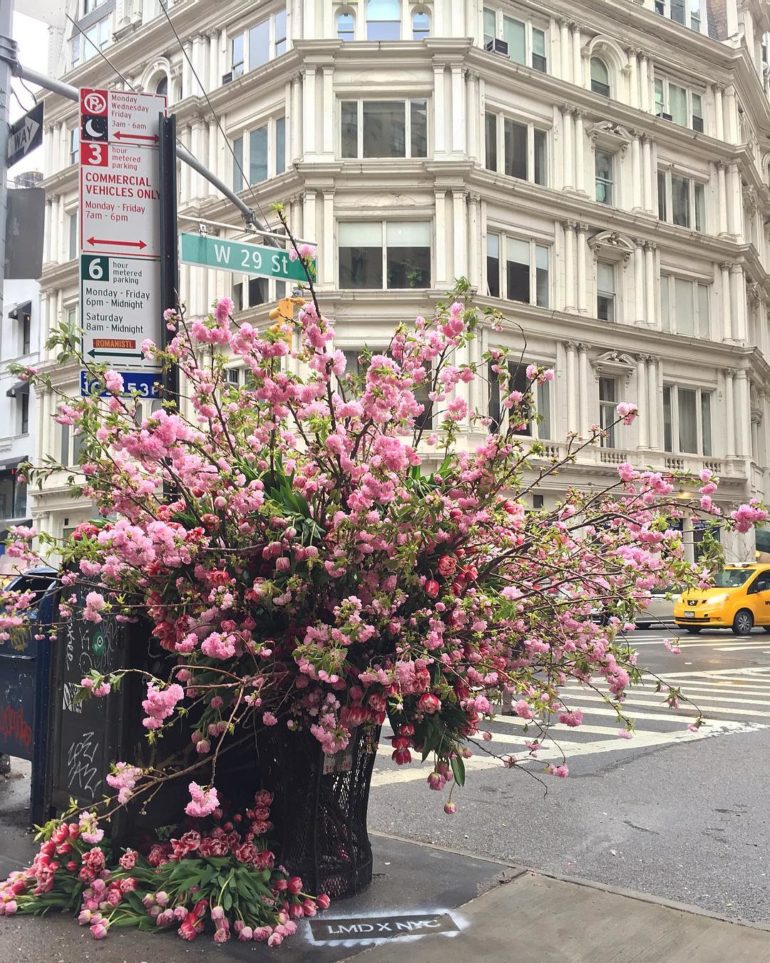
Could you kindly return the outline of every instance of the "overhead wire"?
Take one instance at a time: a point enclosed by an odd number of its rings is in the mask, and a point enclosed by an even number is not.
[[[268,226],[268,219],[258,197],[255,193],[254,189],[245,173],[243,166],[239,160],[231,143],[224,130],[223,126],[215,108],[176,29],[166,6],[166,0],[160,0],[160,6],[175,37],[181,51],[205,99],[221,135],[224,140],[242,179],[246,185],[250,196],[253,200],[265,225]]]

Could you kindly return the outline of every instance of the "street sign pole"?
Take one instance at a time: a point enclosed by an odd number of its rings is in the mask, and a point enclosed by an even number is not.
[[[161,187],[160,193],[161,303],[163,309],[179,309],[177,234],[177,179],[176,156],[176,116],[167,117],[161,112],[159,122],[159,179]],[[164,373],[164,398],[178,402],[179,388],[179,372],[176,364]],[[170,341],[168,329],[164,319],[161,326],[161,346],[165,349]]]
[[[4,57],[0,57],[0,190],[0,309],[2,311],[4,279],[7,195],[8,146],[9,132],[8,121],[12,71],[9,63]],[[14,0],[0,0],[0,46],[5,50],[11,50],[13,46],[12,35],[12,25]]]

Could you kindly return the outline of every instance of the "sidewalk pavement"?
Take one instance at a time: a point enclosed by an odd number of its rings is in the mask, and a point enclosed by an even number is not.
[[[17,916],[0,920],[0,962],[11,963],[192,963],[196,961],[302,963],[478,963],[712,963],[770,963],[770,926],[745,925],[644,895],[614,890],[586,881],[548,876],[518,867],[374,833],[375,875],[371,887],[359,896],[332,904],[327,912],[302,924],[295,936],[273,951],[262,944],[232,942],[219,947],[205,936],[188,945],[172,934],[147,934],[132,930],[113,931],[105,941],[97,942],[70,917],[58,915],[40,919]],[[0,781],[0,874],[4,875],[28,861],[36,847],[25,832],[25,795],[29,784],[22,765],[15,761],[12,779]]]

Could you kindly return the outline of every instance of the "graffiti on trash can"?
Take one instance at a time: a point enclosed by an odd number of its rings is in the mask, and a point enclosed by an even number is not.
[[[67,771],[66,775],[68,788],[73,790],[88,793],[94,796],[101,782],[102,778],[95,763],[99,750],[99,745],[94,732],[84,732],[79,739],[71,744],[67,753]]]
[[[25,718],[23,707],[17,707],[6,704],[0,711],[0,735],[6,740],[15,740],[27,749],[31,750],[33,738],[32,727]]]

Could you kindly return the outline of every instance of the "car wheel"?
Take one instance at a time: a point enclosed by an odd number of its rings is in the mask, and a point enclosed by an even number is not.
[[[741,609],[736,614],[733,621],[732,630],[735,635],[743,636],[751,634],[754,623],[754,619],[752,613],[746,609]]]
[[[702,630],[702,626],[691,626],[687,625],[689,626],[685,626],[687,632],[691,634],[699,634]]]
[[[769,633],[770,633],[770,626],[764,626],[763,629],[764,632]]]

